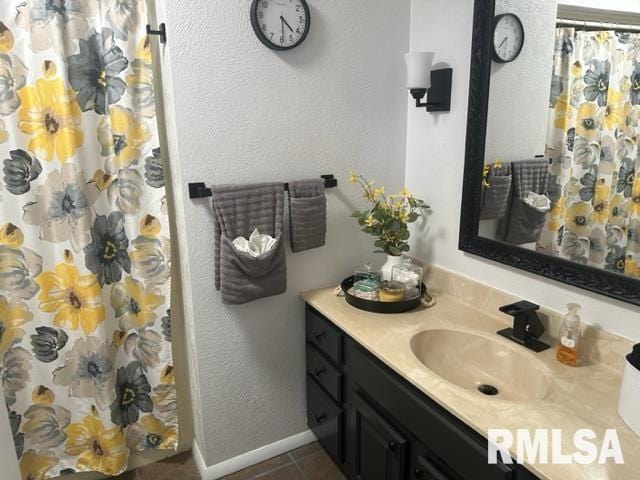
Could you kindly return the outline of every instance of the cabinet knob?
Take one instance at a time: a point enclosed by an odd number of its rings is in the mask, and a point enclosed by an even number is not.
[[[315,369],[314,373],[317,377],[321,376],[321,375],[326,373],[326,368],[324,367],[319,368]]]
[[[424,477],[425,472],[421,469],[420,468],[416,468],[414,471],[414,476],[419,479],[423,479]]]
[[[322,340],[326,335],[326,332],[324,331],[320,331],[322,332],[315,333],[314,337],[318,342]]]
[[[315,419],[318,424],[322,424],[327,418],[327,416],[324,412],[323,414],[315,416]]]
[[[394,451],[396,448],[396,443],[392,441],[391,440],[388,444],[388,446],[389,450]]]

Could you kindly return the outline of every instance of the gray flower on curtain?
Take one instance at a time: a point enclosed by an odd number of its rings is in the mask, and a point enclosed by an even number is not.
[[[625,198],[630,198],[632,194],[633,186],[635,175],[635,165],[633,160],[629,158],[624,158],[621,165],[618,177],[617,184],[617,193],[623,193]]]
[[[36,328],[36,334],[31,335],[31,342],[34,354],[37,359],[44,363],[50,363],[58,358],[58,351],[64,348],[67,342],[68,338],[67,334],[62,330],[57,330],[50,327],[43,326]]]
[[[141,366],[145,371],[149,368],[157,367],[160,363],[160,355],[162,351],[162,338],[160,334],[155,331],[147,329],[142,329],[130,334],[126,340],[124,346],[125,353],[131,357],[139,361]]]
[[[598,179],[598,169],[597,164],[591,167],[590,171],[581,178],[580,182],[583,186],[579,191],[580,198],[584,201],[590,201],[594,198],[597,183]]]
[[[96,275],[101,286],[119,281],[122,277],[122,270],[130,274],[131,268],[131,262],[127,250],[129,243],[124,226],[124,215],[120,212],[112,212],[107,216],[97,216],[91,230],[92,242],[84,248],[86,267]]]
[[[171,311],[169,308],[166,313],[167,313],[166,316],[162,317],[161,322],[162,332],[165,340],[169,342],[171,342],[172,337],[171,320]]]
[[[13,439],[16,452],[16,456],[19,458],[21,457],[24,449],[24,434],[20,432],[21,419],[21,415],[14,411],[9,411],[9,421]]]
[[[138,171],[133,168],[121,168],[118,172],[117,178],[111,184],[108,189],[108,193],[109,201],[119,210],[128,215],[136,214],[140,208],[140,199],[144,185],[144,181]]]
[[[26,386],[30,379],[31,363],[30,364],[31,357],[30,353],[22,347],[14,347],[5,352],[0,373],[0,382],[3,388],[6,403],[10,406],[16,402],[16,394]]]
[[[162,161],[160,148],[153,148],[152,156],[145,159],[145,178],[148,185],[155,188],[163,188],[165,185],[164,170]]]
[[[0,54],[0,114],[4,115],[8,115],[14,112],[20,105],[20,99],[18,95],[18,91],[25,86],[28,71],[22,61],[15,56],[4,54]],[[0,34],[4,28],[6,31],[6,26],[0,22]]]
[[[30,249],[25,248],[12,245],[6,245],[0,244],[0,293],[10,298],[17,298],[26,300],[30,299],[38,292],[39,288],[34,279],[42,272],[42,258]],[[7,224],[3,229],[10,235],[14,232],[19,232],[18,228],[11,224]]]
[[[54,384],[69,387],[69,396],[74,397],[95,399],[98,408],[105,410],[112,403],[115,396],[114,392],[115,378],[113,366],[116,356],[116,351],[109,341],[104,341],[96,337],[89,337],[77,339],[71,350],[64,354],[62,365],[53,372]]]
[[[605,106],[607,103],[607,98],[609,89],[610,63],[609,61],[592,60],[590,67],[584,76],[584,80],[585,84],[584,93],[585,98],[590,101],[597,101],[599,106]]]
[[[10,158],[4,160],[4,166],[3,168],[5,185],[8,191],[15,195],[21,195],[31,190],[31,182],[38,178],[42,170],[42,166],[36,157],[32,157],[29,153],[21,149],[9,151]]]
[[[98,115],[103,115],[107,112],[109,105],[117,103],[125,92],[126,83],[117,75],[128,67],[128,61],[120,48],[114,44],[113,33],[110,29],[104,28],[101,33],[94,32],[88,39],[79,39],[79,53],[68,58],[68,71],[69,81],[72,87],[77,93],[77,101],[83,111],[94,110]]]
[[[67,436],[64,430],[70,423],[71,419],[71,412],[65,408],[57,405],[50,405],[41,403],[37,403],[30,406],[26,411],[24,415],[26,420],[23,427],[25,438],[30,444],[39,448],[54,448],[60,445],[66,440]]]
[[[609,251],[606,257],[605,264],[605,269],[611,271],[618,273],[624,273],[625,267],[626,254],[626,250],[618,245],[613,245]]]
[[[136,31],[140,26],[142,19],[145,15],[146,10],[144,0],[107,0],[104,2],[108,7],[106,14],[107,19],[114,31],[117,38],[123,40],[127,40],[130,32]]]
[[[570,153],[574,151],[574,147],[576,136],[576,131],[574,127],[572,127],[567,131],[566,144],[567,149]]]
[[[640,105],[640,62],[635,63],[633,71],[630,79],[631,83],[631,103],[634,105]]]
[[[151,388],[139,362],[133,361],[126,366],[118,369],[116,383],[116,398],[111,407],[111,422],[124,428],[125,427],[137,421],[141,411],[148,413],[153,412],[153,403],[150,396]]]

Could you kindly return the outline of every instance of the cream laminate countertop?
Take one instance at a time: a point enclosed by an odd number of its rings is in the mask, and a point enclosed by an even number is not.
[[[347,304],[344,298],[335,296],[334,288],[304,292],[301,297],[392,369],[439,404],[485,437],[489,429],[496,428],[512,430],[523,429],[563,429],[562,452],[569,454],[574,452],[573,435],[578,429],[592,429],[598,436],[596,443],[600,447],[606,429],[616,429],[621,443],[625,464],[616,466],[611,458],[606,464],[581,465],[527,464],[527,468],[543,480],[640,480],[640,439],[618,416],[617,407],[621,377],[620,362],[604,361],[617,359],[631,350],[631,342],[606,334],[604,339],[597,339],[600,361],[588,360],[585,365],[575,368],[565,366],[556,361],[554,348],[537,355],[494,333],[510,325],[508,320],[478,310],[447,294],[438,296],[436,306],[429,309],[421,308],[409,313],[394,315],[375,314],[359,310]],[[412,337],[419,332],[432,329],[447,329],[473,333],[520,348],[527,355],[540,360],[554,380],[545,399],[527,403],[509,402],[470,391],[448,382],[425,367],[412,352],[410,344]]]

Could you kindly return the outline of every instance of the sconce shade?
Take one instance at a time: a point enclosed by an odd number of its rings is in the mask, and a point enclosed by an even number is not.
[[[407,67],[407,89],[429,89],[431,86],[431,73],[435,52],[412,52],[405,54],[405,59]]]

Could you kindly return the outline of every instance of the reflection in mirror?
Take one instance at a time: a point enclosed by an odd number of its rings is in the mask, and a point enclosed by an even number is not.
[[[479,231],[480,236],[630,277],[640,278],[640,71],[640,2],[579,0],[545,1],[537,2],[532,11],[526,0],[496,0],[496,13],[515,12],[521,14],[526,34],[526,43],[521,55],[513,63],[492,65],[491,83]]]

